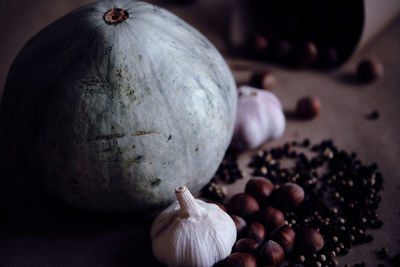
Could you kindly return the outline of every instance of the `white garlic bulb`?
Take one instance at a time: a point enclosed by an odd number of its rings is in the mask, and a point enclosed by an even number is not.
[[[234,223],[230,216],[215,204],[207,203],[199,199],[195,199],[185,186],[180,186],[175,189],[175,193],[178,200],[165,209],[155,220],[152,225],[151,230],[152,249],[155,257],[158,261],[169,266],[200,266],[205,267],[210,266],[230,255],[231,251],[236,239],[236,228]]]
[[[248,86],[241,86],[238,90],[239,94],[234,134],[232,141],[231,146],[238,149],[252,149],[257,147],[269,140],[279,138],[283,134],[285,127],[285,118],[282,106],[278,98],[273,93]]]

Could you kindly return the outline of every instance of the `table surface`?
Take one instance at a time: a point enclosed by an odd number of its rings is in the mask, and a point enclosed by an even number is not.
[[[211,40],[224,55],[238,83],[247,80],[252,70],[267,68],[275,73],[278,83],[272,91],[278,96],[287,111],[293,110],[297,99],[306,95],[316,96],[321,100],[322,108],[320,116],[313,120],[303,121],[288,118],[284,137],[264,145],[266,149],[289,141],[309,138],[313,143],[332,138],[337,146],[348,151],[355,151],[364,163],[377,162],[384,177],[384,188],[379,213],[384,225],[380,230],[368,230],[376,238],[372,243],[353,247],[348,255],[338,258],[341,264],[365,261],[367,266],[374,266],[384,262],[377,259],[376,252],[383,247],[387,247],[392,255],[400,252],[400,230],[398,221],[400,217],[400,172],[398,155],[400,154],[400,71],[400,18],[396,20],[358,54],[352,57],[345,65],[334,71],[322,72],[315,70],[300,70],[286,69],[276,65],[228,56],[226,38],[227,34],[229,9],[228,0],[212,1],[200,0],[193,5],[187,6],[176,6],[159,3],[196,27]],[[29,266],[53,267],[58,266],[137,266],[139,262],[145,262],[147,266],[157,265],[151,254],[150,241],[148,236],[150,225],[155,213],[122,215],[114,214],[98,215],[71,209],[50,201],[44,194],[37,196],[41,189],[31,188],[19,190],[17,180],[13,189],[1,189],[8,192],[7,197],[2,197],[1,205],[9,216],[0,220],[0,266],[24,267]],[[39,4],[21,0],[15,0],[9,3],[1,3],[0,7],[6,5],[8,12],[0,17],[3,26],[0,30],[4,39],[0,44],[0,52],[2,60],[0,64],[0,88],[2,88],[9,66],[23,44],[42,27],[68,11],[88,1],[43,0]],[[367,57],[377,58],[384,64],[385,72],[383,79],[367,85],[361,85],[351,79],[358,61]],[[246,178],[228,186],[229,196],[243,190]],[[381,114],[378,120],[366,120],[365,115],[376,109]],[[240,166],[244,169],[245,162],[254,151],[247,151],[240,156]]]

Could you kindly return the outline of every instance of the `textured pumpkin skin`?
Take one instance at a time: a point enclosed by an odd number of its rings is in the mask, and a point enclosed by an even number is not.
[[[11,67],[5,87],[1,109],[0,118],[7,142],[18,156],[20,163],[28,168],[52,195],[74,206],[97,211],[138,211],[169,204],[175,197],[173,193],[176,186],[186,184],[191,191],[196,192],[209,181],[220,163],[232,137],[236,110],[237,92],[231,72],[221,56],[211,43],[196,30],[169,12],[145,2],[128,1],[104,1],[91,4],[75,10],[47,27],[30,40],[21,51]],[[103,20],[104,13],[115,7],[128,10],[130,18],[118,24],[110,25]]]

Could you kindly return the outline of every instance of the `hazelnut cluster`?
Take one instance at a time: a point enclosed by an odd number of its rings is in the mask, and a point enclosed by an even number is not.
[[[371,242],[375,238],[368,232],[370,228],[377,229],[383,227],[383,222],[377,212],[381,198],[379,194],[383,187],[383,176],[376,163],[364,164],[357,156],[356,152],[348,152],[335,146],[332,140],[323,140],[319,143],[312,144],[308,138],[301,141],[295,141],[267,150],[259,150],[252,158],[248,166],[253,170],[252,175],[259,178],[253,178],[246,187],[247,191],[241,194],[245,193],[253,198],[250,204],[253,210],[248,217],[242,215],[231,215],[237,226],[239,239],[247,238],[248,226],[253,222],[258,222],[264,226],[264,240],[273,240],[281,246],[285,254],[285,263],[287,267],[310,266],[332,267],[340,265],[336,257],[346,255],[353,246]],[[273,209],[283,212],[284,218],[284,225],[275,233],[295,231],[294,249],[289,254],[282,241],[277,242],[274,236],[258,218],[261,211],[275,213],[279,221],[279,213]],[[278,196],[284,196],[278,191],[285,190],[285,183],[295,183],[304,190],[304,199],[298,207],[284,207],[292,198],[282,197],[280,201]],[[316,231],[323,236],[324,245],[318,252],[300,251],[308,245],[298,248],[301,234],[309,235]],[[251,242],[248,252],[241,252],[253,255],[256,263],[263,264],[257,261],[260,245],[255,239],[248,238],[254,241],[242,241],[237,245],[243,248]],[[239,197],[235,200],[246,209],[239,199],[250,199],[247,195]],[[393,262],[400,263],[400,253],[393,257]],[[286,167],[288,162],[295,163],[290,167]],[[238,263],[236,266],[251,266]],[[220,262],[217,266],[223,266],[225,262]],[[288,240],[292,239],[288,233]]]
[[[236,194],[227,205],[227,209],[236,224],[238,239],[233,248],[233,252],[226,260],[222,266],[241,266],[245,267],[254,266],[280,266],[285,259],[285,255],[290,256],[294,251],[306,255],[318,252],[324,246],[324,241],[322,235],[315,229],[310,227],[296,230],[296,232],[291,228],[289,222],[285,220],[285,213],[298,207],[304,199],[304,190],[298,185],[294,183],[286,183],[277,187],[268,179],[261,177],[253,177],[247,182],[244,192]]]

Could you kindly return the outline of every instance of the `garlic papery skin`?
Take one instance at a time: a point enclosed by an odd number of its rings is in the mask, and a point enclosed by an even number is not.
[[[231,146],[237,149],[252,149],[257,147],[267,141],[281,137],[284,132],[286,122],[282,106],[278,98],[272,93],[266,90],[262,90],[248,86],[241,86],[238,90],[239,94],[236,119],[233,140],[232,138]]]
[[[200,266],[204,267],[211,266],[217,262],[224,259],[229,256],[236,239],[236,229],[235,224],[229,215],[216,205],[194,198],[185,185],[175,188],[175,193],[178,200],[160,213],[153,223],[151,229],[151,237],[153,254],[158,261],[169,266]]]

